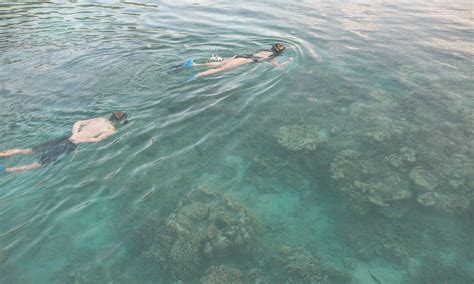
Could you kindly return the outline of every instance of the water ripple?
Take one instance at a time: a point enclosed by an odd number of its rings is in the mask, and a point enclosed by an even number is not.
[[[28,147],[69,133],[74,121],[97,116],[108,116],[111,111],[121,110],[129,112],[130,123],[120,127],[114,137],[101,143],[82,145],[56,163],[34,171],[0,176],[0,243],[12,256],[6,264],[28,268],[21,277],[13,272],[5,282],[58,282],[57,277],[43,271],[55,269],[56,275],[69,275],[91,265],[119,258],[132,235],[131,231],[143,224],[147,216],[170,211],[183,195],[194,188],[204,186],[223,191],[270,187],[277,192],[288,168],[302,176],[301,170],[310,166],[298,161],[292,166],[290,156],[274,141],[274,133],[280,126],[316,123],[330,137],[339,135],[345,138],[334,143],[343,148],[353,147],[354,137],[365,137],[369,127],[361,123],[393,125],[408,121],[421,128],[449,115],[449,120],[464,123],[465,130],[456,132],[456,151],[472,152],[472,143],[461,140],[472,134],[472,73],[473,60],[472,3],[428,3],[417,1],[412,3],[376,1],[372,3],[298,1],[294,2],[164,1],[153,3],[142,1],[62,1],[0,2],[0,134],[0,150],[16,147]],[[187,77],[205,69],[185,68],[169,72],[168,68],[190,58],[200,63],[207,61],[212,53],[227,57],[267,48],[276,41],[287,45],[286,53],[277,59],[281,62],[293,57],[293,62],[278,68],[266,63],[253,64],[197,80],[187,81]],[[0,161],[4,165],[32,163],[33,157],[24,156]],[[304,181],[288,182],[290,188],[311,184],[315,174],[311,171]],[[285,170],[279,172],[266,164],[271,162]],[[254,167],[262,175],[252,181]],[[264,180],[266,170],[272,173],[271,179]]]

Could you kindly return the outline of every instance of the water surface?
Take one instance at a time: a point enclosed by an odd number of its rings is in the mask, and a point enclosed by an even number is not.
[[[0,176],[0,283],[170,283],[181,280],[197,284],[211,265],[225,264],[241,270],[243,283],[311,282],[302,271],[309,269],[330,283],[474,283],[473,217],[474,213],[474,114],[472,2],[468,1],[259,1],[73,1],[0,2],[0,150],[28,146],[68,134],[74,121],[108,114],[116,110],[128,111],[131,119],[113,138],[98,144],[83,145],[53,165],[33,171]],[[148,255],[157,233],[146,229],[167,218],[177,208],[179,201],[196,188],[225,193],[253,211],[262,228],[251,246],[259,251],[258,256],[230,254],[220,258],[203,259],[200,269],[190,277],[174,275]],[[166,68],[190,58],[203,63],[214,53],[224,57],[263,49],[275,42],[283,42],[288,48],[280,61],[293,57],[294,61],[278,69],[269,64],[254,64],[198,80],[187,81],[188,76],[202,69],[183,69],[168,73]],[[6,166],[31,163],[32,157],[24,156],[0,160]],[[317,269],[306,262],[317,259]],[[293,269],[297,259],[302,270]],[[277,138],[287,134],[287,141]]]

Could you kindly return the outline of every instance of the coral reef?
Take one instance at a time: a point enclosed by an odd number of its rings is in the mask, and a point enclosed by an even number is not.
[[[411,268],[407,278],[407,282],[420,283],[474,283],[474,273],[466,271],[462,269],[463,265],[459,263],[444,263],[441,259],[437,258],[431,258]]]
[[[452,214],[463,213],[468,211],[474,198],[474,177],[471,172],[474,172],[474,159],[469,158],[470,154],[459,154],[448,156],[442,151],[432,151],[428,152],[427,149],[419,148],[419,155],[423,162],[423,165],[417,165],[410,170],[409,176],[416,194],[416,200],[420,205],[443,211]],[[472,156],[474,157],[474,151]]]
[[[246,254],[250,259],[256,245],[256,236],[259,229],[258,221],[252,212],[237,202],[226,197],[222,194],[213,192],[203,189],[197,189],[188,193],[179,203],[173,213],[161,221],[152,219],[144,223],[151,228],[140,227],[134,238],[137,242],[147,236],[153,239],[149,248],[144,254],[158,264],[165,273],[166,279],[184,281],[197,279],[201,273],[201,269],[222,257],[226,257]],[[233,270],[225,266],[216,266],[209,270],[208,275],[203,278],[210,283],[221,277],[236,275]]]
[[[416,186],[418,188],[423,191],[428,191],[432,192],[435,191],[436,187],[438,186],[438,182],[435,176],[434,176],[426,170],[420,167],[415,167],[410,170],[409,175],[409,176],[412,181]]]
[[[73,271],[68,274],[66,280],[65,278],[65,283],[107,283],[111,280],[109,277],[105,268],[101,266],[91,266],[85,268]]]
[[[131,237],[131,241],[132,247],[139,251],[146,249],[148,249],[151,245],[155,243],[155,239],[159,234],[162,229],[162,220],[158,218],[151,217],[147,217],[144,223],[137,227],[133,232]]]
[[[241,284],[242,282],[241,277],[242,279],[242,273],[239,269],[226,265],[220,265],[216,266],[212,266],[208,268],[205,274],[201,279],[202,284],[219,284],[223,283],[230,284]]]
[[[285,264],[286,269],[290,276],[289,283],[318,283],[321,279],[320,265],[317,259],[303,248],[296,248],[284,247],[279,251],[283,258],[283,261]]]
[[[332,267],[325,267],[321,269],[321,274],[323,275],[323,279],[322,283],[349,283],[352,279],[352,274],[346,271],[342,270]]]
[[[322,137],[321,132],[317,126],[309,126],[293,125],[291,126],[283,126],[276,132],[275,137],[280,145],[285,148],[291,151],[301,151],[306,150],[313,151],[319,148],[324,141],[324,137]]]
[[[339,154],[331,165],[331,178],[336,181],[338,189],[348,194],[355,205],[362,205],[360,213],[364,213],[363,205],[368,203],[378,206],[388,206],[390,202],[411,198],[412,194],[406,181],[397,173],[391,170],[384,161],[371,160],[363,156],[360,152],[353,150],[344,150]]]
[[[417,202],[424,206],[442,210],[449,213],[462,212],[466,210],[470,205],[470,201],[461,195],[457,195],[446,193],[429,192],[425,192],[417,196]]]
[[[385,223],[367,224],[364,222],[355,222],[351,228],[342,228],[341,236],[345,239],[347,247],[354,252],[354,253],[359,259],[368,260],[376,256],[380,256],[388,258],[400,263],[404,263],[409,258],[409,249],[407,249],[408,239],[401,237],[404,232],[413,233],[413,228],[390,226],[386,226]],[[398,228],[398,230],[393,230],[393,227]]]
[[[186,280],[191,279],[197,272],[201,262],[201,258],[198,246],[194,244],[182,239],[178,239],[172,246],[170,250],[169,254],[167,258],[166,267],[167,272],[175,279],[180,280]]]
[[[168,229],[164,224],[162,230],[158,235],[157,235],[153,244],[148,251],[144,252],[145,256],[149,257],[162,267],[162,270],[166,273],[167,277],[176,280],[187,280],[191,279],[196,275],[201,264],[201,256],[199,246],[186,240],[179,238],[177,239]]]
[[[404,170],[406,167],[411,165],[417,161],[416,154],[415,150],[411,148],[405,146],[400,149],[399,153],[395,153],[390,155],[385,158],[388,163],[394,168],[398,170]]]
[[[173,266],[176,262],[179,267],[179,256],[178,252],[184,245],[182,244],[183,240],[176,240],[176,235],[170,231],[168,227],[162,222],[158,224],[152,223],[147,222],[146,224],[153,225],[153,229],[146,232],[153,232],[156,234],[149,237],[152,239],[151,245],[148,250],[143,253],[143,255],[151,259],[158,264],[161,269],[166,273],[168,277],[175,278],[176,270]],[[192,261],[192,249],[193,248],[189,249],[190,254],[190,258]],[[187,260],[183,257],[185,262],[183,266],[187,265]],[[174,251],[172,252],[173,247]]]
[[[433,154],[418,153],[413,149],[403,146],[398,152],[384,157],[378,153],[372,154],[364,153],[351,149],[341,151],[336,157],[330,167],[331,177],[340,191],[347,193],[351,200],[353,207],[361,214],[367,213],[369,203],[379,207],[390,206],[393,202],[413,199],[420,205],[433,208],[450,213],[457,213],[466,212],[474,198],[474,179],[469,172],[474,172],[474,163],[465,156],[458,155],[447,159],[442,163],[440,157]],[[421,166],[427,164],[431,166]]]
[[[226,197],[222,194],[214,193],[204,189],[197,189],[192,191],[184,198],[180,202],[175,212],[170,215],[166,222],[168,227],[179,237],[191,242],[202,245],[201,249],[204,255],[210,258],[228,256],[234,254],[245,253],[251,249],[256,237],[259,227],[258,222],[254,214],[248,209],[238,203]]]

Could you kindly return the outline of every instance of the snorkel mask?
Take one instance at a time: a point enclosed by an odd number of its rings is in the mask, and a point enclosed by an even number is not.
[[[273,44],[271,49],[274,53],[278,54],[284,51],[286,48],[283,44],[279,43],[275,43],[277,44]]]
[[[128,118],[128,114],[124,112],[113,112],[109,119],[112,123],[116,124],[120,123],[124,124],[128,123],[127,116]]]

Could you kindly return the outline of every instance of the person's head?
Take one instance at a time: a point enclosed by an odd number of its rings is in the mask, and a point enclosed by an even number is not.
[[[271,49],[275,54],[279,54],[283,52],[286,48],[283,44],[279,43],[275,43],[277,44],[273,44]]]
[[[128,114],[124,112],[113,112],[109,119],[112,123],[117,124],[121,123],[125,124],[128,123],[127,116],[128,118]]]

